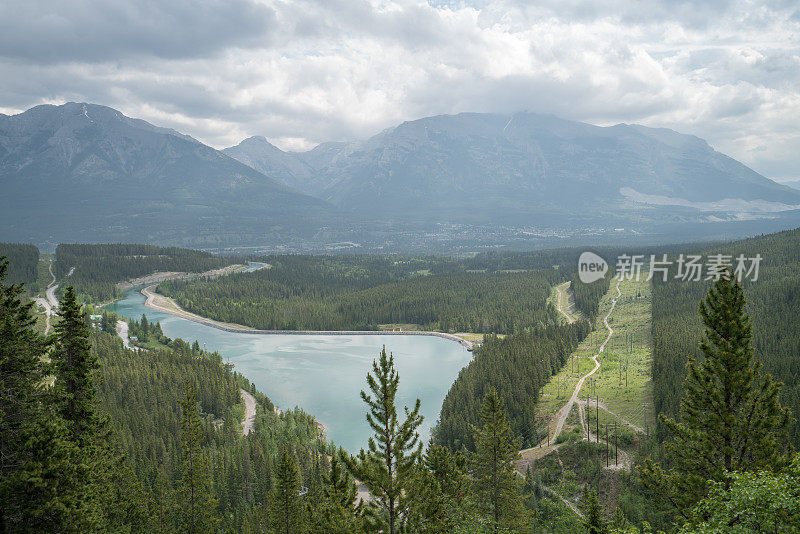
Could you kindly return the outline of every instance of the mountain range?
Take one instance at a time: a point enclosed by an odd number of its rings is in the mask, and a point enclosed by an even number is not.
[[[54,242],[138,241],[192,245],[237,242],[262,239],[266,236],[285,239],[295,235],[312,232],[335,217],[335,211],[325,202],[299,193],[222,153],[186,135],[130,118],[111,108],[89,104],[70,103],[59,106],[38,106],[18,115],[0,117],[0,234],[7,240]]]
[[[220,152],[184,134],[128,117],[106,106],[69,102],[60,106],[41,105],[14,116],[0,115],[0,240],[42,242],[138,241],[189,246],[255,245],[342,240],[380,240],[419,231],[422,239],[434,231],[441,240],[441,228],[462,225],[497,229],[497,236],[512,228],[580,235],[607,229],[657,233],[663,228],[753,220],[774,220],[800,213],[800,191],[776,183],[710,147],[704,140],[672,131],[625,124],[603,127],[530,113],[509,115],[466,113],[431,117],[403,123],[363,141],[324,143],[307,152],[285,152],[258,135]]]
[[[305,153],[283,152],[262,137],[252,137],[224,152],[296,189],[329,202],[343,210],[378,217],[398,218],[403,217],[441,222],[516,225],[599,223],[611,217],[617,220],[665,217],[676,220],[696,218],[738,219],[797,209],[800,205],[798,192],[776,183],[711,148],[703,139],[673,131],[626,124],[602,127],[529,113],[506,115],[465,113],[457,115],[430,117],[401,124],[363,142],[323,144]]]

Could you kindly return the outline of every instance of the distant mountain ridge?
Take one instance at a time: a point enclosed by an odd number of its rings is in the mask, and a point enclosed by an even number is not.
[[[733,205],[737,211],[726,215],[733,218],[800,208],[800,195],[794,190],[771,181],[733,159],[713,150],[703,139],[669,130],[622,124],[605,128],[527,112],[510,115],[464,113],[431,117],[403,123],[362,142],[325,144],[305,153],[282,152],[262,138],[251,138],[223,151],[263,172],[273,172],[283,183],[330,202],[344,210],[385,217],[409,217],[446,222],[512,224],[573,223],[580,221],[601,221],[611,216],[622,221],[666,216],[677,221],[685,218],[724,217]]]
[[[59,106],[38,106],[18,115],[0,117],[0,230],[4,238],[38,242],[47,240],[96,242],[100,240],[157,242],[189,245],[210,244],[279,236],[284,238],[316,232],[319,218],[324,225],[335,211],[324,202],[298,193],[240,162],[184,134],[128,117],[108,107],[81,103],[69,103]]]
[[[37,106],[15,116],[0,115],[0,240],[53,245],[60,242],[144,242],[152,244],[218,248],[267,245],[293,251],[350,248],[365,244],[374,250],[445,247],[448,239],[467,252],[474,242],[497,247],[543,238],[610,236],[685,236],[684,225],[693,225],[693,236],[705,236],[708,223],[714,226],[714,237],[788,228],[800,219],[800,191],[776,183],[711,148],[704,140],[669,130],[622,124],[605,128],[527,112],[510,115],[469,113],[435,116],[402,123],[363,141],[324,143],[307,152],[284,152],[261,137],[253,137],[220,152],[185,134],[129,117],[108,107],[83,103],[69,103],[59,106]],[[732,234],[725,225],[738,225]]]

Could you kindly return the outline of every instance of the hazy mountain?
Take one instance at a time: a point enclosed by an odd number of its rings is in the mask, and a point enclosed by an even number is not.
[[[255,136],[245,139],[238,145],[222,150],[226,154],[266,175],[274,178],[284,184],[302,191],[304,187],[312,178],[314,169],[294,154],[285,152],[268,142],[264,136]]]
[[[523,112],[512,116],[466,113],[453,116],[437,116],[406,122],[359,143],[324,144],[306,153],[284,153],[265,141],[245,157],[237,146],[228,153],[264,172],[281,167],[283,181],[347,210],[373,217],[467,223],[577,225],[653,221],[673,222],[707,220],[716,221],[769,216],[800,207],[800,192],[771,181],[738,162],[712,149],[704,140],[665,129],[622,124],[608,128]]]
[[[32,241],[73,241],[92,242],[113,240],[192,244],[240,243],[271,236],[289,236],[310,233],[334,211],[325,203],[292,190],[246,165],[185,135],[125,116],[112,108],[88,104],[69,103],[59,106],[38,106],[18,115],[0,117],[0,234],[4,239]]]
[[[795,180],[793,181],[783,182],[783,185],[785,185],[792,188],[800,190],[800,180]]]
[[[60,106],[39,106],[17,115],[0,117],[0,240],[38,243],[128,241],[194,246],[287,245],[291,251],[339,242],[369,243],[375,247],[471,246],[475,241],[489,245],[521,243],[541,235],[534,227],[547,228],[546,236],[594,236],[624,228],[629,236],[675,235],[688,239],[687,223],[695,237],[744,235],[790,227],[800,216],[800,191],[775,183],[710,147],[704,140],[672,131],[628,125],[600,127],[527,113],[513,115],[471,114],[431,117],[401,124],[360,143],[325,143],[305,153],[284,152],[258,136],[220,152],[176,131],[157,127],[102,106],[70,103]]]

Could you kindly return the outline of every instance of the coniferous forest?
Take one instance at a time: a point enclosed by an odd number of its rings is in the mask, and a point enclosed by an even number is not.
[[[377,256],[343,257],[280,256],[263,258],[272,268],[207,280],[185,281],[174,280],[159,285],[159,292],[171,297],[185,310],[225,322],[241,324],[261,329],[286,330],[369,330],[385,324],[413,325],[422,329],[449,332],[510,333],[550,321],[547,315],[554,312],[543,305],[550,293],[550,286],[563,275],[553,269],[517,272],[468,272],[446,260],[395,261]]]
[[[26,244],[0,243],[0,257],[4,257],[9,259],[7,278],[7,283],[24,283],[28,290],[36,288],[38,274],[39,250],[35,245]]]
[[[209,280],[170,283],[168,291],[220,300],[217,314],[242,301],[253,314],[272,298],[275,306],[259,320],[291,320],[289,326],[411,324],[430,329],[488,333],[447,393],[430,443],[419,442],[419,403],[401,407],[395,398],[399,381],[390,347],[377,355],[363,388],[364,411],[375,435],[360,451],[344,452],[325,440],[313,416],[299,409],[282,411],[215,353],[201,350],[197,342],[166,338],[159,323],[130,319],[129,332],[141,339],[140,348],[126,349],[114,334],[116,316],[105,314],[94,330],[71,282],[82,282],[87,299],[98,298],[106,284],[158,270],[200,271],[231,263],[230,259],[165,249],[152,250],[138,267],[123,267],[124,259],[143,249],[107,248],[93,260],[118,269],[103,281],[62,276],[63,295],[52,335],[37,334],[24,287],[10,283],[7,262],[0,269],[0,432],[1,532],[181,532],[346,533],[651,532],[649,524],[666,532],[800,532],[800,465],[792,450],[798,443],[798,306],[800,229],[707,248],[673,247],[676,252],[762,255],[758,280],[653,281],[653,399],[659,419],[653,438],[621,437],[633,457],[629,474],[613,475],[603,470],[603,446],[563,434],[558,453],[519,470],[519,450],[538,445],[548,434],[536,412],[543,388],[590,331],[588,321],[566,324],[546,300],[570,272],[543,266],[575,255],[571,250],[461,258],[396,258],[376,256],[269,256],[270,269]],[[585,285],[570,277],[576,307],[585,317],[596,318],[610,280]],[[552,487],[572,469],[584,478],[575,513],[554,497]],[[35,247],[6,247],[19,279],[39,262]],[[244,394],[252,395],[258,404],[252,432],[243,434]],[[86,266],[97,249],[73,249],[72,263]]]
[[[781,401],[790,408],[796,418],[800,413],[800,303],[800,231],[793,230],[713,247],[695,254],[720,253],[735,256],[743,254],[747,257],[762,256],[757,281],[744,280],[744,293],[747,300],[747,310],[753,323],[753,345],[756,358],[762,362],[764,370],[781,382]],[[682,390],[675,387],[685,375],[688,357],[699,357],[699,345],[703,330],[697,308],[709,286],[709,282],[682,282],[671,276],[665,284],[657,277],[653,285],[653,333],[654,353],[653,362],[654,400],[657,413],[664,413],[671,417],[678,413]],[[800,447],[800,426],[794,423],[790,431],[794,445]],[[662,437],[666,429],[660,428]]]
[[[53,271],[57,278],[62,278],[71,272],[69,282],[86,301],[103,302],[122,296],[120,290],[116,287],[117,283],[158,272],[188,272],[197,273],[219,268],[237,262],[233,259],[222,257],[199,251],[172,247],[165,248],[148,245],[125,244],[86,245],[82,244],[59,244],[56,249]]]
[[[590,331],[587,322],[580,322],[573,325],[550,324],[501,338],[496,336],[487,336],[482,346],[476,352],[474,359],[460,373],[444,400],[439,422],[434,433],[436,442],[455,450],[475,451],[475,442],[471,428],[478,424],[482,400],[491,389],[501,398],[508,413],[512,432],[523,447],[531,447],[541,439],[543,431],[536,421],[536,408],[540,390],[553,374],[563,366],[578,343]]]

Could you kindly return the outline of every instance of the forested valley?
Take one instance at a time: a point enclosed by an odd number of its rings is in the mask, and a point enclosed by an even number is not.
[[[471,428],[478,424],[483,397],[490,391],[495,390],[507,409],[512,433],[522,447],[530,447],[537,443],[546,433],[536,421],[536,407],[541,389],[553,374],[563,366],[578,343],[589,331],[589,324],[583,321],[572,325],[559,325],[553,323],[503,337],[492,335],[486,337],[482,346],[476,350],[474,359],[460,373],[444,400],[439,421],[434,433],[436,442],[455,451],[463,449],[475,451],[475,443]]]
[[[386,324],[487,334],[448,392],[430,444],[418,443],[419,407],[394,405],[398,379],[390,351],[377,355],[362,394],[376,441],[354,456],[325,441],[313,416],[298,410],[276,411],[270,400],[214,353],[201,350],[198,344],[165,337],[158,323],[130,319],[130,333],[142,338],[142,347],[128,350],[114,334],[115,318],[106,314],[94,332],[79,301],[117,295],[116,282],[160,270],[202,271],[233,263],[233,259],[171,249],[143,249],[130,245],[75,248],[57,268],[64,295],[53,335],[36,334],[24,289],[10,284],[7,263],[0,284],[0,384],[2,388],[0,460],[0,532],[342,532],[496,533],[501,532],[651,532],[646,520],[669,532],[800,532],[800,463],[790,448],[798,443],[800,352],[798,330],[800,229],[721,245],[667,247],[673,253],[762,255],[758,280],[744,279],[743,288],[729,281],[690,282],[652,280],[653,402],[660,417],[655,435],[636,440],[631,473],[612,474],[604,469],[602,445],[588,443],[573,432],[562,436],[561,449],[526,472],[517,469],[518,450],[536,445],[548,436],[535,412],[543,387],[591,330],[586,320],[567,324],[548,302],[552,286],[569,279],[578,312],[594,320],[611,280],[582,285],[568,265],[577,256],[574,249],[528,253],[487,253],[468,258],[406,258],[383,256],[275,256],[263,258],[272,268],[207,280],[165,283],[168,293],[195,295],[210,308],[218,300],[217,313],[234,313],[236,301],[272,324],[300,328],[313,324],[371,328]],[[30,281],[41,268],[35,246],[6,246],[17,281]],[[574,512],[561,504],[549,487],[564,476],[564,470],[580,470],[585,481]],[[244,408],[240,388],[256,397],[257,410],[252,433],[242,435]],[[81,278],[78,267],[113,266],[116,274]],[[612,490],[617,504],[603,510],[598,492]],[[359,504],[355,478],[373,497]],[[122,266],[138,252],[146,252],[137,267]],[[736,451],[720,446],[720,435],[736,442]],[[722,416],[709,415],[708,407],[722,406]],[[80,294],[68,287],[74,282],[84,283]]]
[[[36,292],[39,288],[37,287],[38,269],[38,264],[40,256],[39,250],[35,245],[24,244],[0,243],[0,258],[4,257],[14,261],[9,261],[7,276],[7,283],[21,283],[25,284],[25,289],[30,292]]]
[[[792,230],[699,250],[693,254],[724,254],[736,257],[742,253],[747,259],[760,254],[762,258],[757,280],[743,279],[744,293],[747,299],[747,309],[753,325],[753,345],[756,358],[762,362],[765,371],[783,383],[781,390],[781,402],[790,408],[795,417],[800,416],[800,306],[800,230]],[[674,269],[666,283],[659,276],[653,279],[653,287],[654,399],[656,411],[672,417],[678,412],[682,390],[676,387],[686,374],[686,364],[689,357],[698,357],[703,330],[697,309],[711,282],[684,282],[676,278]],[[795,423],[790,429],[794,446],[800,446],[800,426]],[[667,431],[659,426],[659,433],[663,437]]]
[[[158,272],[187,272],[198,273],[220,268],[237,262],[235,258],[219,256],[200,251],[173,247],[164,248],[149,245],[127,244],[107,244],[99,245],[77,244],[59,244],[56,249],[53,271],[59,280],[69,274],[69,284],[73,286],[81,299],[88,302],[104,302],[120,297],[122,293],[116,286],[120,282]]]
[[[411,277],[362,289],[357,288],[365,283],[357,273],[351,283],[347,276],[329,284],[325,276],[312,275],[307,286],[297,279],[286,285],[281,279],[297,273],[288,265],[274,265],[271,269],[198,282],[171,281],[159,285],[159,292],[173,298],[185,310],[218,320],[271,330],[374,330],[385,324],[409,325],[421,329],[448,332],[509,333],[550,320],[545,302],[550,293],[550,284],[559,277],[554,271],[509,273],[468,273]]]

